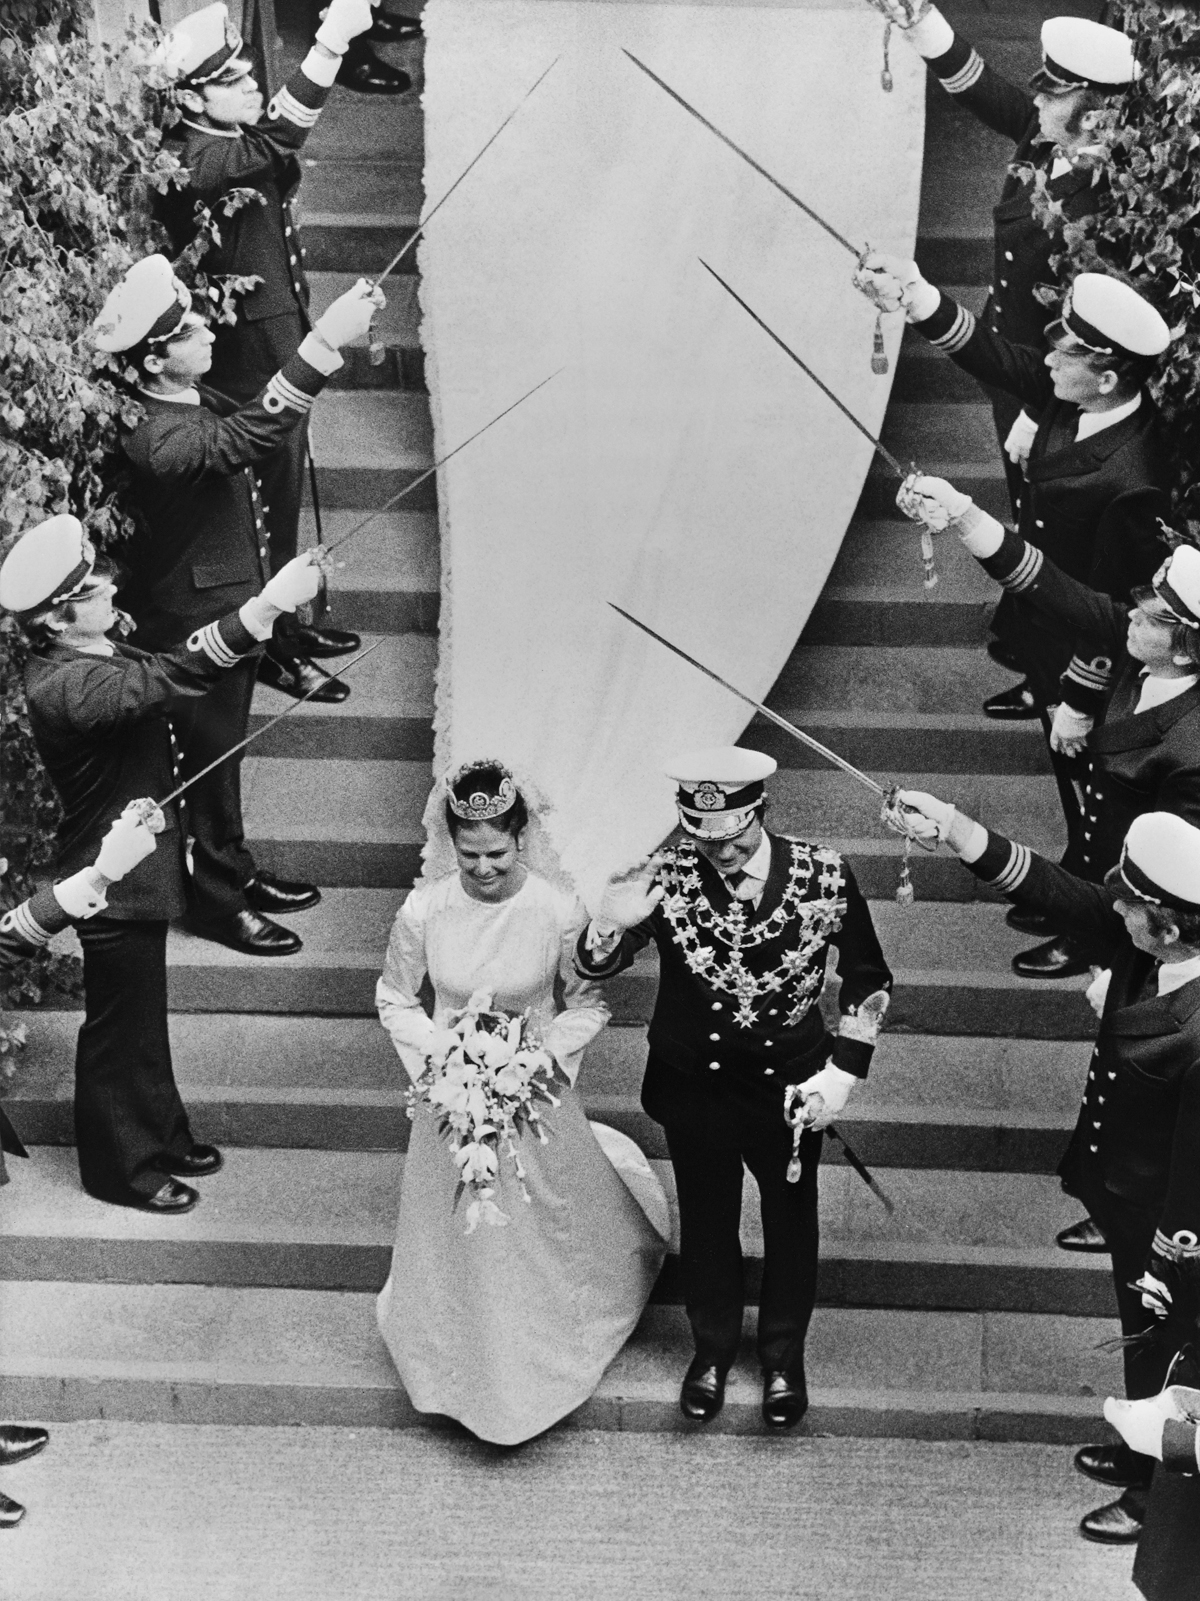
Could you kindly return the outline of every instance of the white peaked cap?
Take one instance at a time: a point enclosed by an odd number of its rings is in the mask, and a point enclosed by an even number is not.
[[[1118,279],[1103,273],[1083,272],[1074,279],[1069,291],[1061,321],[1070,332],[1090,346],[1111,347],[1115,352],[1153,358],[1163,353],[1171,342],[1171,332],[1163,317],[1139,292]]]
[[[128,350],[147,338],[165,338],[174,333],[191,305],[191,294],[176,278],[171,264],[164,256],[155,254],[136,262],[112,290],[92,326],[93,342],[98,349],[112,353]]]
[[[1184,621],[1190,621],[1195,626],[1200,626],[1200,550],[1191,545],[1180,545],[1155,576],[1152,586],[1161,599]]]
[[[218,0],[181,20],[166,37],[158,53],[159,63],[176,82],[189,81],[200,85],[216,76],[240,53],[243,41],[240,33],[230,18],[227,5]]]
[[[764,800],[764,781],[777,770],[777,761],[763,753],[738,747],[710,747],[679,755],[666,764],[665,771],[677,784],[676,804],[684,827],[692,835],[714,839],[734,837],[748,827],[755,808]]]
[[[1140,899],[1185,910],[1200,911],[1200,829],[1173,813],[1151,812],[1136,818],[1126,834],[1119,869],[1124,885]]]
[[[81,523],[73,515],[61,514],[40,523],[23,534],[0,566],[0,607],[20,617],[32,615],[62,600],[70,598],[86,587],[91,577],[95,554]]]
[[[665,765],[665,774],[676,782],[687,787],[706,781],[727,791],[735,791],[749,784],[762,781],[776,772],[778,764],[774,759],[760,752],[739,747],[711,747],[689,752],[675,757]]]
[[[1133,82],[1139,74],[1131,39],[1119,30],[1083,18],[1061,16],[1048,19],[1042,26],[1041,39],[1046,71],[1064,86],[1071,82],[1104,90],[1119,89]]]

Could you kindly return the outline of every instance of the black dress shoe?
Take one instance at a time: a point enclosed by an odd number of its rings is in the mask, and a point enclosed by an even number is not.
[[[307,658],[333,657],[358,651],[362,643],[360,635],[352,631],[333,628],[299,625],[295,634],[296,645],[300,653]]]
[[[804,1375],[794,1378],[784,1371],[769,1371],[764,1374],[762,1413],[765,1422],[772,1428],[781,1430],[793,1427],[801,1420],[808,1408],[808,1398]]]
[[[998,638],[992,637],[986,645],[986,652],[990,659],[1000,666],[1009,670],[1017,672],[1024,672],[1011,648]]]
[[[421,37],[422,26],[419,18],[394,14],[375,8],[373,26],[363,34],[357,37],[373,43],[393,43],[406,41]]]
[[[1070,937],[1060,935],[1014,957],[1011,963],[1012,969],[1018,976],[1037,979],[1065,978],[1087,973],[1092,965],[1088,950]]]
[[[321,901],[321,893],[317,887],[304,881],[291,881],[282,879],[261,869],[244,887],[247,902],[250,907],[259,912],[291,913],[310,908]]]
[[[224,1165],[223,1154],[213,1145],[195,1143],[189,1152],[182,1156],[167,1155],[159,1160],[158,1165],[163,1172],[188,1178],[207,1176],[218,1172]]]
[[[308,698],[319,703],[340,703],[350,696],[350,687],[340,680],[333,678],[306,658],[299,657],[290,663],[283,663],[265,653],[260,659],[257,676],[260,681],[297,699]]]
[[[25,1517],[25,1508],[17,1502],[5,1495],[0,1494],[0,1528],[7,1528],[14,1527]]]
[[[680,1396],[680,1407],[685,1417],[698,1422],[709,1422],[719,1414],[723,1406],[725,1387],[725,1375],[717,1365],[707,1363],[701,1356],[692,1360],[683,1381]]]
[[[1055,1236],[1058,1247],[1068,1251],[1106,1253],[1109,1249],[1106,1239],[1096,1223],[1089,1216],[1062,1230]],[[1086,1451],[1108,1450],[1108,1447],[1088,1447]],[[1103,1479],[1103,1482],[1126,1483],[1126,1480]],[[1076,1459],[1077,1465],[1084,1452],[1080,1452]],[[1079,1471],[1088,1472],[1086,1468],[1081,1467]]]
[[[49,1442],[49,1432],[42,1427],[8,1424],[0,1426],[0,1467],[7,1467],[32,1457],[42,1451]]]
[[[297,935],[253,910],[248,909],[213,921],[188,924],[192,931],[200,937],[210,939],[248,954],[263,956],[285,956],[294,954],[302,948],[302,942]]]
[[[1054,935],[1058,926],[1044,914],[1028,908],[1013,904],[1006,913],[1005,921],[1008,926],[1021,932],[1046,937]]]
[[[1077,1471],[1098,1482],[1120,1488],[1144,1489],[1149,1485],[1153,1465],[1134,1453],[1124,1441],[1115,1443],[1085,1446],[1078,1451],[1073,1460]]]
[[[409,75],[377,57],[368,46],[354,40],[344,55],[336,75],[336,82],[358,93],[395,96],[402,94],[412,87]]]
[[[983,711],[986,716],[995,720],[1011,721],[1036,719],[1039,715],[1033,695],[1025,681],[1009,690],[992,696],[983,703]]]
[[[1129,1506],[1124,1495],[1120,1500],[1105,1505],[1086,1515],[1081,1521],[1079,1527],[1084,1538],[1099,1543],[1112,1545],[1136,1543],[1140,1537],[1144,1523],[1144,1512]]]
[[[160,1215],[179,1215],[191,1211],[198,1204],[200,1197],[198,1192],[186,1185],[171,1179],[151,1196],[138,1196],[124,1203],[137,1209]]]

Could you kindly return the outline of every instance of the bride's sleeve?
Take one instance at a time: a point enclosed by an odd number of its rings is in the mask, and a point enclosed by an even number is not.
[[[415,1081],[423,1069],[423,1054],[436,1030],[419,1001],[419,991],[427,969],[423,904],[418,892],[414,891],[409,896],[395,918],[389,940],[383,973],[377,983],[376,1004],[379,1017],[410,1077]]]
[[[564,1007],[545,1031],[544,1042],[574,1085],[578,1074],[583,1050],[603,1029],[611,1015],[599,984],[581,977],[575,969],[574,954],[580,931],[588,922],[587,910],[579,903],[571,908],[567,925],[560,931],[559,954],[559,973],[563,986]]]

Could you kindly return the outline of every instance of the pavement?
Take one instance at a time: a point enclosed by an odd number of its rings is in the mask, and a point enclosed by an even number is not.
[[[766,1436],[629,1435],[563,1427],[512,1451],[485,1446],[456,1429],[281,1428],[119,1424],[100,1421],[55,1426],[47,1452],[0,1475],[0,1488],[31,1508],[22,1526],[0,1535],[1,1601],[186,1601],[576,1601],[1032,1601],[1135,1601],[1129,1549],[1089,1546],[1074,1531],[1078,1518],[1099,1500],[1098,1488],[1071,1471],[1071,1450],[1055,1446],[810,1438],[786,1450]]]

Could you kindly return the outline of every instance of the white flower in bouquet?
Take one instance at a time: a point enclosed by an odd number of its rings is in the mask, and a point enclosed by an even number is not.
[[[470,998],[466,1007],[433,1035],[425,1054],[425,1067],[409,1092],[408,1114],[413,1117],[417,1101],[425,1101],[437,1117],[459,1175],[455,1204],[464,1193],[469,1195],[466,1233],[472,1233],[480,1221],[500,1227],[510,1220],[494,1199],[501,1176],[501,1157],[507,1157],[525,1203],[530,1203],[517,1142],[528,1127],[543,1144],[548,1139],[540,1122],[539,1103],[560,1104],[553,1087],[570,1083],[552,1055],[534,1038],[527,1014],[512,1015],[494,1008],[491,991],[478,990]]]

